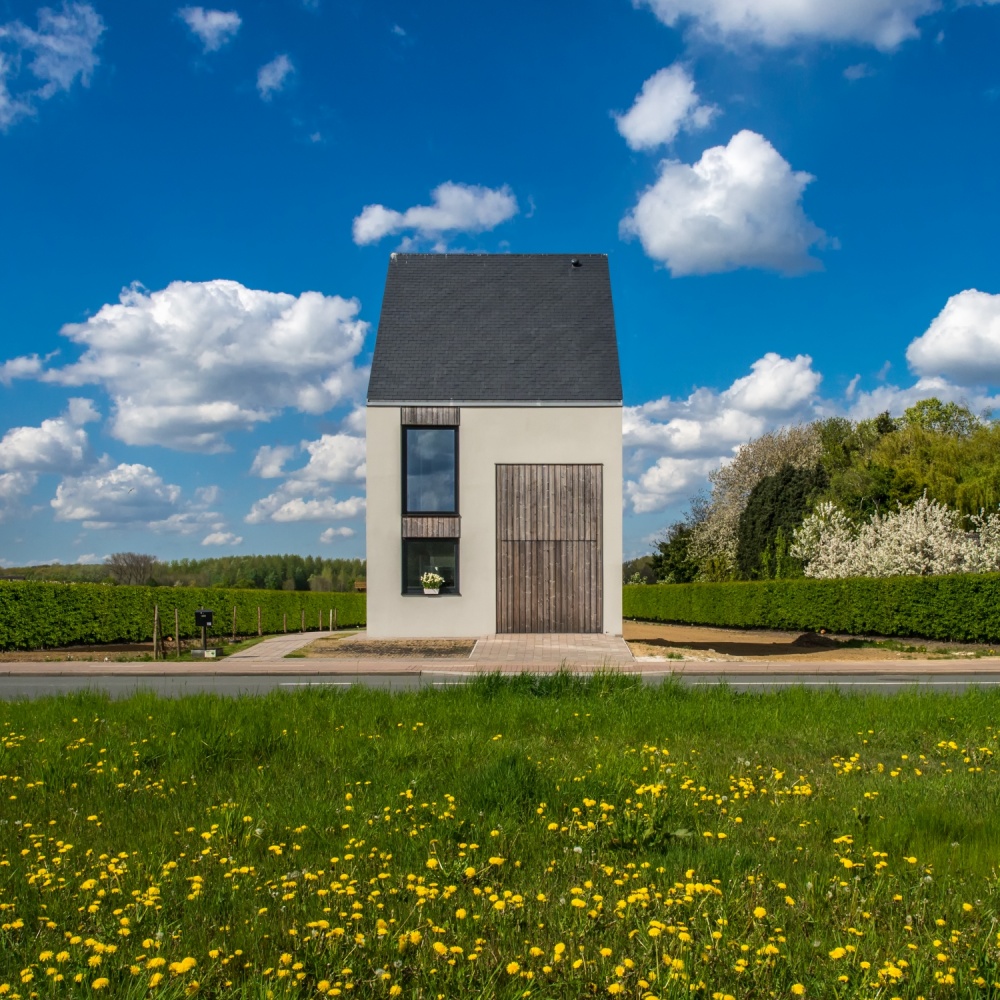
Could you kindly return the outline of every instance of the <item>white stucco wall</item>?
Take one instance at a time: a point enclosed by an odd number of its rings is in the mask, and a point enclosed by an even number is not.
[[[488,635],[496,631],[496,464],[517,463],[603,464],[603,631],[619,636],[622,631],[622,412],[619,406],[590,407],[578,406],[493,407],[461,406],[459,438],[460,595],[423,596],[401,594],[401,419],[399,406],[368,406],[367,417],[367,631],[373,637],[452,637]]]

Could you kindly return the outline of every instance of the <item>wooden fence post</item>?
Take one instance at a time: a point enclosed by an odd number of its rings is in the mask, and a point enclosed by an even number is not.
[[[333,631],[333,613],[332,608],[329,612],[329,631]]]
[[[318,631],[322,631],[322,622],[323,618],[321,609],[318,612]]]
[[[159,644],[160,622],[158,603],[154,608],[153,641],[153,657],[154,661],[159,660]]]
[[[258,636],[262,636],[261,611],[261,607],[257,605],[257,618],[258,632]]]
[[[305,629],[305,612],[302,608],[301,615],[301,619],[300,632],[304,633]]]
[[[286,634],[287,632],[287,612],[286,612],[284,613],[283,614],[283,630]]]
[[[232,642],[234,645],[236,642],[237,620],[237,609],[234,605],[233,612]]]
[[[179,659],[181,655],[179,628],[179,609],[175,606],[175,649],[177,658]]]

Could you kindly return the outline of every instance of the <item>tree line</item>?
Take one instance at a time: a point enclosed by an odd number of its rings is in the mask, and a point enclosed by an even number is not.
[[[809,576],[895,575],[900,572],[935,572],[931,569],[900,570],[900,566],[1000,569],[1000,549],[996,549],[1000,523],[1000,423],[958,404],[932,398],[920,401],[895,419],[887,411],[867,421],[833,417],[768,433],[743,445],[731,461],[710,474],[710,492],[693,498],[684,517],[665,529],[652,554],[624,565],[625,579],[632,582],[675,582],[779,579]],[[962,561],[961,551],[988,557]],[[831,559],[830,551],[839,545],[845,556]],[[927,551],[927,559],[913,559],[912,551]],[[860,541],[871,558],[858,557]]]
[[[162,586],[220,587],[239,589],[342,592],[355,590],[355,582],[366,580],[366,565],[363,559],[335,559],[287,554],[234,556],[164,561],[143,553],[122,552],[111,555],[103,563],[91,565],[59,564],[6,569],[0,578],[65,582],[83,582]]]

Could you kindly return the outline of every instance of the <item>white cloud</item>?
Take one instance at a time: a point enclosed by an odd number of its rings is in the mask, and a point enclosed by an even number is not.
[[[11,428],[0,440],[0,469],[27,472],[56,472],[68,475],[82,470],[94,462],[89,440],[83,425],[100,418],[90,399],[71,399],[66,415],[45,420],[38,427],[26,426]]]
[[[728,145],[709,148],[693,166],[671,159],[661,162],[659,179],[641,195],[635,208],[620,222],[621,236],[638,236],[647,255],[667,265],[674,276],[722,272],[745,267],[769,269],[791,274],[820,267],[808,251],[825,236],[806,216],[800,203],[803,191],[813,176],[793,169],[764,137],[746,129],[733,136]]]
[[[234,281],[218,280],[204,282],[174,282],[162,291],[148,292],[137,285],[123,291],[119,303],[106,305],[85,322],[64,326],[61,334],[85,349],[78,361],[34,375],[42,380],[72,386],[99,384],[112,396],[111,434],[130,445],[156,444],[179,450],[217,452],[226,449],[225,434],[271,420],[288,406],[307,413],[321,413],[357,395],[368,373],[353,366],[369,325],[357,318],[359,302],[308,291],[298,296],[250,289]]]
[[[257,88],[262,100],[269,101],[274,93],[278,93],[282,91],[289,76],[294,73],[295,69],[294,65],[286,54],[280,54],[259,69],[257,76]]]
[[[412,230],[422,239],[434,240],[446,233],[477,233],[491,230],[519,213],[517,200],[508,186],[495,189],[477,185],[468,185],[449,181],[440,185],[432,191],[432,204],[428,206],[414,206],[402,212],[389,209],[380,204],[367,205],[353,221],[353,236],[355,244],[364,245],[377,242],[387,235]]]
[[[636,6],[648,6],[662,22],[670,26],[685,25],[704,38],[728,44],[753,43],[770,46],[786,46],[797,42],[820,41],[863,43],[888,51],[919,34],[918,19],[940,8],[939,0],[635,0]]]
[[[1000,295],[969,289],[952,296],[924,334],[914,340],[907,349],[907,359],[912,369],[920,376],[940,375],[945,376],[964,386],[987,385],[1000,385]]]
[[[319,538],[321,543],[332,543],[339,538],[343,538],[354,537],[355,531],[351,528],[343,526],[335,528],[328,528],[322,532]]]
[[[57,521],[78,521],[87,530],[139,528],[158,534],[175,534],[187,536],[208,532],[222,534],[227,526],[218,512],[203,509],[199,504],[184,501],[180,486],[167,483],[148,465],[123,463],[113,468],[104,467],[78,476],[62,479],[51,502]]]
[[[684,399],[663,398],[623,410],[623,434],[626,472],[625,497],[637,514],[655,511],[696,494],[705,484],[708,472],[727,461],[745,441],[780,426],[811,420],[828,412],[829,406],[817,395],[822,376],[812,368],[812,360],[807,354],[788,359],[770,351],[752,364],[750,373],[737,379],[722,392],[701,386]]]
[[[0,385],[9,386],[14,379],[24,379],[36,377],[43,370],[43,360],[36,354],[15,358],[0,364]]]
[[[82,521],[85,527],[91,529],[107,528],[139,523],[146,524],[165,521],[176,513],[181,494],[179,486],[164,483],[160,476],[150,467],[140,464],[123,464],[109,470],[100,470],[88,475],[64,479],[57,488],[56,495],[51,503],[58,521]]]
[[[35,113],[39,102],[50,99],[62,91],[69,91],[78,79],[83,86],[89,86],[92,74],[99,62],[96,49],[104,28],[103,21],[90,4],[64,3],[59,11],[44,7],[37,11],[38,29],[32,29],[18,20],[0,26],[0,128],[5,129],[21,118]],[[25,63],[34,81],[29,83],[22,75]]]
[[[333,484],[363,481],[366,473],[365,438],[343,433],[324,435],[314,441],[303,441],[299,447],[309,455],[309,461],[301,469],[285,471],[283,466],[292,456],[286,453],[295,449],[265,447],[259,451],[252,470],[263,476],[265,472],[288,477],[276,490],[255,503],[246,518],[247,522],[318,520],[340,519],[356,516],[364,509],[364,498],[353,497],[341,502],[329,494]]]
[[[237,34],[242,22],[240,17],[236,11],[224,11],[213,9],[206,9],[200,6],[190,6],[179,9],[178,13],[192,32],[201,42],[205,53],[217,51]]]
[[[248,523],[257,524],[269,521],[280,522],[291,522],[321,520],[337,520],[355,518],[365,511],[365,498],[356,496],[343,500],[337,500],[332,497],[308,500],[300,497],[286,499],[279,491],[255,503],[245,519]]]
[[[293,458],[297,450],[294,446],[262,446],[258,449],[251,468],[251,473],[262,478],[277,478],[284,475],[284,465]]]
[[[703,486],[709,473],[721,463],[725,458],[694,459],[665,456],[659,459],[636,479],[625,483],[625,496],[636,514],[655,512],[674,502],[687,500]]]
[[[213,532],[206,536],[201,543],[204,546],[235,546],[242,543],[243,538],[231,532]]]
[[[195,490],[195,495],[199,504],[207,506],[210,506],[218,502],[222,495],[222,491],[220,487],[216,485],[211,485],[204,487],[200,487]]]
[[[302,447],[311,455],[305,467],[290,474],[292,483],[336,483],[365,480],[366,471],[365,458],[366,439],[346,434],[324,435],[319,440],[302,442]]]
[[[769,352],[752,364],[750,374],[734,381],[732,385],[723,393],[723,400],[737,409],[753,413],[786,413],[796,410],[813,399],[823,376],[812,369],[812,359],[807,355],[798,355],[793,359],[784,358],[773,352]]]
[[[0,521],[18,509],[21,500],[31,492],[37,481],[37,473],[22,471],[0,473]]]
[[[616,118],[618,130],[632,150],[650,149],[673,141],[681,130],[692,131],[706,128],[718,113],[718,107],[702,104],[695,90],[694,82],[684,66],[677,63],[659,71],[645,81],[630,110]]]

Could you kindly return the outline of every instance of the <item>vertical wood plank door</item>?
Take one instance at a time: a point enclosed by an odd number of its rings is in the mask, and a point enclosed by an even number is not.
[[[496,466],[497,540],[497,633],[600,633],[603,627],[603,558],[602,543],[603,507],[603,469],[602,465],[512,464]]]

